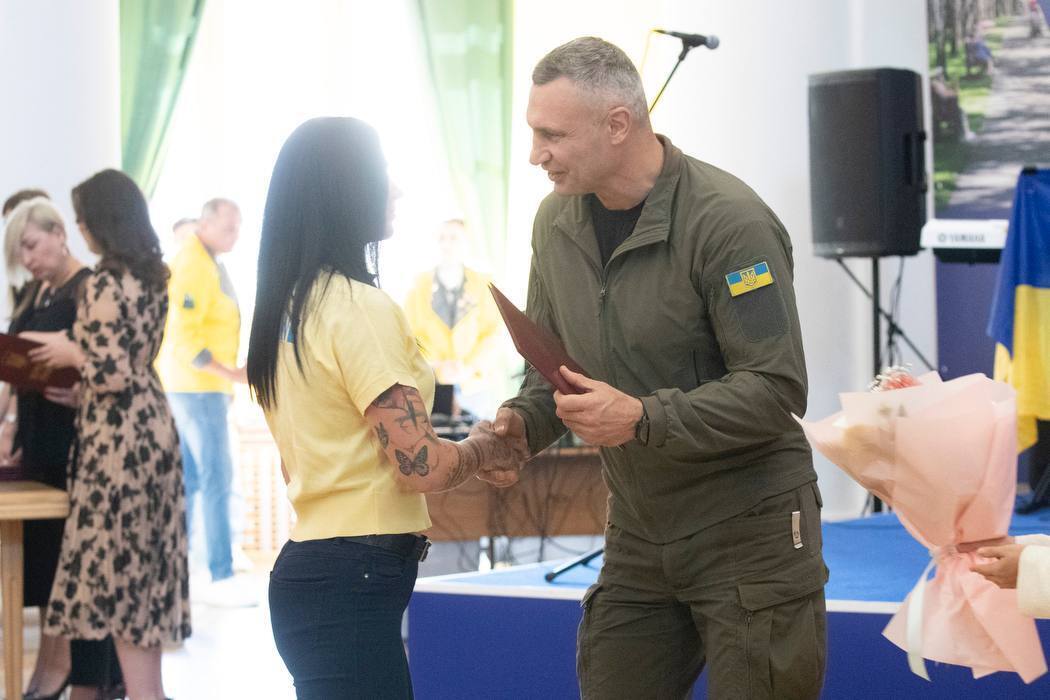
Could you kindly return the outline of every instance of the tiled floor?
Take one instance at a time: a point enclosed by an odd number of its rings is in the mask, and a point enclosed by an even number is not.
[[[252,584],[258,590],[260,605],[254,608],[221,609],[195,604],[192,609],[193,635],[179,648],[166,651],[163,658],[163,670],[166,693],[178,700],[220,700],[241,699],[292,700],[295,696],[291,680],[275,648],[270,628],[266,598],[267,578],[269,567],[267,563],[248,576]],[[25,614],[25,648],[23,678],[27,680],[32,670],[39,641],[38,615],[34,609]],[[0,689],[4,673],[0,672]]]

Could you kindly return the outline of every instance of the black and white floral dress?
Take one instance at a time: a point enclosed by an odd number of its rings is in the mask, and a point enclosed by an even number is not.
[[[131,273],[97,268],[84,284],[71,336],[84,353],[80,401],[76,422],[78,440],[71,461],[71,512],[66,522],[59,562],[46,616],[45,632],[80,639],[98,639],[108,635],[144,648],[179,641],[191,634],[183,480],[177,433],[153,363],[161,341],[167,313],[167,291],[147,288]]]

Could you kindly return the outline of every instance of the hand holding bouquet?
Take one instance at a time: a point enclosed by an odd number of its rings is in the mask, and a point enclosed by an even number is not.
[[[799,420],[813,446],[858,482],[893,507],[907,531],[931,551],[931,563],[883,633],[888,639],[909,653],[909,662],[914,672],[927,678],[923,658],[972,667],[975,678],[997,671],[1015,671],[1028,683],[1047,671],[1034,621],[1019,613],[1015,591],[1001,589],[969,569],[978,555],[958,552],[957,544],[1003,537],[1009,527],[1016,487],[1016,414],[1014,389],[977,373],[944,383],[935,372],[916,378],[898,368],[881,374],[868,392],[840,394],[842,411],[817,422]],[[927,573],[936,565],[935,578],[927,584]]]

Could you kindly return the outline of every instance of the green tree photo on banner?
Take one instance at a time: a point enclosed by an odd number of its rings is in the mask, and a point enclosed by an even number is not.
[[[138,183],[148,198],[152,195],[160,175],[167,133],[204,9],[205,0],[120,0],[121,119],[122,169]]]
[[[430,73],[436,95],[442,130],[454,188],[468,226],[485,251],[493,273],[498,276],[503,271],[507,220],[511,111],[513,4],[511,0],[417,0]]]

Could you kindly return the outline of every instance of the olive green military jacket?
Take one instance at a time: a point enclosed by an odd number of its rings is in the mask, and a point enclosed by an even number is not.
[[[534,223],[527,315],[559,336],[571,356],[592,376],[642,400],[650,422],[648,439],[601,450],[604,477],[610,491],[609,521],[650,542],[668,543],[747,510],[758,502],[814,480],[811,451],[792,414],[805,414],[807,377],[792,281],[791,242],[781,222],[753,191],[732,175],[686,155],[661,136],[665,155],[661,173],[648,196],[634,230],[602,267],[586,197],[551,194],[541,204]],[[505,403],[524,417],[531,452],[539,452],[567,431],[556,416],[551,386],[530,367],[518,396]]]

